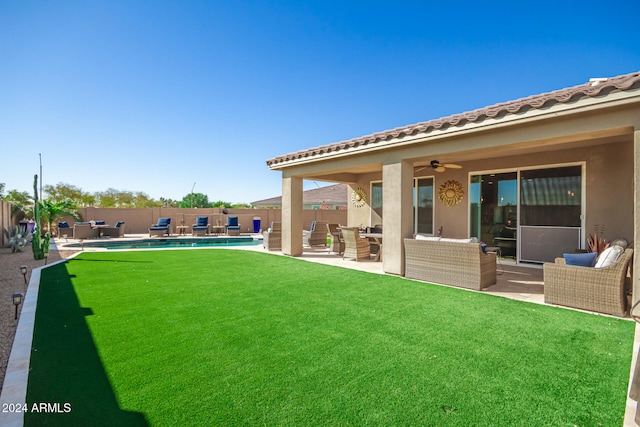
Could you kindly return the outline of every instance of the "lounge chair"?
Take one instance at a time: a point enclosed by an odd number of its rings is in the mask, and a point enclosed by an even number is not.
[[[123,221],[118,221],[115,225],[114,227],[106,227],[101,229],[102,236],[104,237],[108,237],[119,238],[124,236],[124,226],[125,222]]]
[[[329,251],[330,253],[333,252],[341,255],[344,251],[345,245],[339,225],[331,223],[327,225],[328,232],[331,237],[331,243]]]
[[[358,228],[354,227],[342,227],[342,234],[344,239],[345,247],[343,255],[343,259],[345,258],[356,259],[356,261],[363,259],[369,259],[371,251],[370,250],[369,239],[362,237],[360,237]]]
[[[171,223],[170,225],[171,218],[165,217],[161,217],[156,224],[152,225],[149,229],[149,236],[157,236],[157,235],[161,236],[165,234],[169,236],[171,235]]]
[[[93,228],[91,223],[87,222],[76,222],[74,226],[74,231],[73,235],[74,239],[80,239],[78,240],[93,238],[97,238],[99,234],[99,230],[97,228]]]
[[[192,226],[192,234],[193,236],[200,235],[204,235],[209,234],[209,230],[210,226],[208,222],[208,217],[206,216],[199,216],[196,218],[196,222],[197,223]]]
[[[236,216],[228,216],[227,219],[226,227],[226,231],[229,236],[238,236],[240,233],[240,226],[238,222],[238,217]]]
[[[263,246],[267,251],[276,250],[281,250],[282,235],[281,230],[281,222],[272,222],[270,227],[268,231],[263,232]]]
[[[628,269],[633,257],[633,249],[626,249],[612,265],[600,268],[566,265],[563,258],[557,258],[554,263],[544,263],[544,302],[561,305],[623,317],[628,311],[627,298],[625,290],[625,285],[627,278]]]
[[[326,247],[327,245],[327,235],[328,231],[327,227],[327,223],[323,222],[313,221],[310,230],[303,230],[303,244],[307,246],[317,246],[322,245]]]

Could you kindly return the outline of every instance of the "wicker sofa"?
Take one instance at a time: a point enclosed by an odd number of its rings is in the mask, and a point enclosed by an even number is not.
[[[625,283],[629,265],[632,259],[633,249],[626,249],[614,264],[608,267],[598,268],[566,265],[563,258],[557,258],[555,263],[544,263],[544,297],[545,303],[556,304],[623,317],[627,311],[627,298],[625,292]]]
[[[406,238],[404,242],[405,252],[405,277],[424,281],[476,290],[480,290],[496,283],[496,253],[484,253],[479,243],[468,242],[464,240],[447,239],[419,240]]]

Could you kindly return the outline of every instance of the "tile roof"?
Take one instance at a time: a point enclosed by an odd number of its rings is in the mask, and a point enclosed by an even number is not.
[[[632,73],[604,79],[591,79],[589,82],[572,87],[531,96],[489,106],[463,113],[401,127],[331,144],[299,151],[279,156],[265,160],[268,166],[273,167],[279,164],[294,160],[308,158],[316,156],[389,140],[447,128],[451,126],[459,126],[469,123],[480,122],[488,118],[499,118],[509,114],[516,114],[532,109],[538,109],[547,108],[554,104],[575,102],[583,98],[604,96],[614,91],[625,91],[640,88],[640,72]]]
[[[324,203],[338,204],[342,203],[346,205],[348,198],[348,188],[347,184],[336,184],[319,188],[303,191],[303,204]],[[267,205],[269,206],[281,204],[282,200],[281,196],[256,201],[251,203],[253,205]]]

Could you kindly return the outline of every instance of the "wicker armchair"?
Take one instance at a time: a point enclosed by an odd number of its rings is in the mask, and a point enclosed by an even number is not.
[[[99,231],[97,228],[93,228],[90,223],[75,223],[74,227],[73,238],[76,239],[82,239],[97,238],[99,235]]]
[[[565,265],[563,257],[556,259],[556,263],[544,263],[544,297],[545,303],[557,304],[585,310],[609,314],[622,317],[627,313],[627,299],[625,291],[625,283],[629,265],[632,259],[633,249],[626,249],[615,263],[609,267],[599,268]]]
[[[369,239],[362,237],[360,237],[358,228],[354,227],[342,227],[342,233],[344,240],[345,247],[344,249],[343,258],[355,258],[357,261],[361,259],[370,259],[370,250]]]
[[[327,223],[323,222],[314,221],[312,224],[311,230],[303,230],[303,244],[307,246],[317,246],[322,245],[326,247],[327,245]]]
[[[281,226],[281,222],[272,222],[270,227],[270,231],[263,232],[263,246],[267,251],[276,250],[281,250],[282,239]]]
[[[115,225],[114,227],[106,227],[101,229],[102,236],[105,237],[112,237],[117,238],[124,237],[124,233],[125,223],[124,221],[118,221]]]
[[[480,290],[496,283],[496,253],[483,253],[479,243],[468,243],[463,241],[421,240],[404,238],[405,254],[405,277],[433,283],[443,284],[476,290]]]

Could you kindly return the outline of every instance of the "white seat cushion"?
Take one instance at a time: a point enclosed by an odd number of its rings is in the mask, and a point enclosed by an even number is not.
[[[610,266],[614,264],[618,259],[624,250],[619,246],[611,246],[603,251],[598,257],[594,268],[602,268]]]

